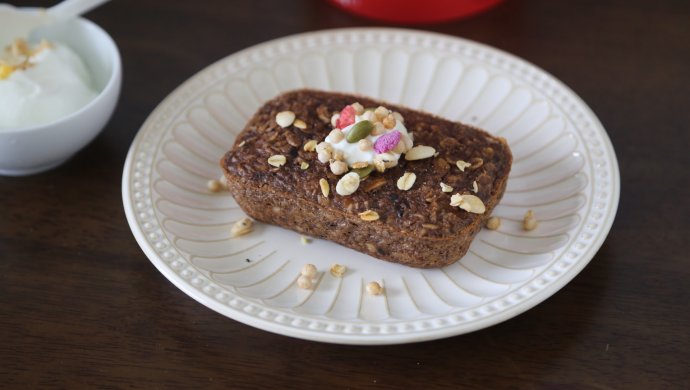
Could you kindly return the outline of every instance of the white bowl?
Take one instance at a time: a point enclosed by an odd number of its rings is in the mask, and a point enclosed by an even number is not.
[[[119,96],[122,78],[121,61],[119,51],[114,41],[102,28],[84,18],[78,18],[71,21],[43,28],[34,32],[31,38],[44,38],[66,44],[82,58],[91,75],[94,86],[99,93],[96,98],[75,112],[56,121],[36,126],[0,130],[0,175],[20,176],[41,172],[59,166],[94,139],[107,123],[113,112]]]

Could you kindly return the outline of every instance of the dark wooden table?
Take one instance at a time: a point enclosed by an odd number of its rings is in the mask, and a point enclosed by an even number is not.
[[[177,289],[153,267],[135,241],[126,222],[121,199],[122,168],[129,145],[146,116],[177,85],[212,62],[238,50],[274,38],[310,30],[376,24],[341,12],[322,1],[214,1],[116,0],[87,15],[111,33],[120,47],[124,64],[124,85],[120,103],[109,125],[95,141],[59,169],[29,177],[0,177],[0,387],[127,388],[213,387],[224,388],[440,388],[690,389],[690,129],[690,3],[683,1],[589,1],[509,0],[492,11],[471,19],[420,28],[473,39],[514,53],[549,71],[576,91],[593,109],[608,131],[620,162],[622,193],[617,217],[607,241],[585,270],[557,294],[528,312],[497,326],[462,336],[417,344],[375,347],[343,346],[308,342],[258,330],[212,312]]]

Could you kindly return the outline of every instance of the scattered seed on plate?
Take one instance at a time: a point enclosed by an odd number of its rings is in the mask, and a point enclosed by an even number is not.
[[[330,271],[331,275],[335,277],[342,277],[345,273],[347,269],[346,268],[346,267],[340,264],[335,263],[331,266]]]
[[[300,237],[301,244],[306,245],[310,243],[311,241],[311,239],[309,237],[302,235]]]
[[[210,179],[207,183],[207,187],[209,191],[214,192],[220,192],[223,188],[223,187],[220,181],[215,179],[211,180]]]
[[[304,265],[301,270],[301,275],[306,276],[312,278],[316,276],[318,271],[315,265],[310,263]]]
[[[501,219],[498,217],[492,216],[487,220],[486,225],[485,225],[487,229],[492,230],[496,230],[500,227],[501,223]]]
[[[537,221],[532,210],[528,210],[525,215],[523,219],[523,229],[529,231],[534,230],[537,226]]]
[[[374,281],[370,282],[366,285],[366,290],[368,294],[376,296],[381,294],[383,292],[383,288],[378,282]]]
[[[310,289],[312,286],[312,281],[310,277],[301,274],[297,280],[297,284],[299,288],[306,289]]]
[[[234,224],[231,229],[231,235],[230,233],[231,238],[232,238],[248,234],[253,230],[253,220],[247,217],[245,217]]]

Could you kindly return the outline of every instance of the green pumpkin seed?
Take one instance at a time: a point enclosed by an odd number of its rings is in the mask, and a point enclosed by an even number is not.
[[[352,169],[351,172],[355,172],[359,175],[360,179],[364,179],[366,177],[374,170],[374,166],[370,164],[366,167],[362,168]]]
[[[347,143],[355,143],[362,139],[366,138],[370,134],[374,128],[374,124],[370,121],[366,120],[362,120],[354,125],[348,132],[346,137]]]

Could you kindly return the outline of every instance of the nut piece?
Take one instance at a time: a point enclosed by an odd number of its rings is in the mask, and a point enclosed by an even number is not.
[[[356,103],[351,104],[354,110],[356,115],[362,115],[363,111],[364,113],[364,107],[358,102],[354,102]]]
[[[333,152],[333,148],[331,144],[328,142],[324,141],[318,144],[317,143],[315,150],[319,153],[324,152],[328,152],[332,153]]]
[[[231,229],[230,236],[232,238],[248,234],[253,230],[253,220],[247,217],[245,217],[234,224]]]
[[[304,144],[303,149],[304,151],[309,152],[315,151],[318,143],[316,140],[310,140]]]
[[[496,230],[500,227],[501,223],[501,219],[498,217],[490,217],[487,221],[485,225],[488,230]]]
[[[304,121],[300,119],[296,119],[293,124],[294,126],[295,127],[301,129],[306,129],[307,125],[306,124]]]
[[[417,145],[419,146],[415,146],[406,152],[405,159],[409,161],[418,160],[429,158],[433,156],[437,152],[433,147],[421,145]]]
[[[318,152],[318,160],[322,163],[327,163],[331,160],[332,154],[331,156],[331,152],[325,151],[321,152]]]
[[[460,169],[460,171],[464,172],[466,168],[472,165],[472,164],[469,163],[464,161],[465,160],[459,160],[456,162],[456,166]]]
[[[333,114],[330,120],[331,125],[335,128],[337,124],[338,119],[340,118],[340,114],[338,113],[334,114]]]
[[[284,128],[289,126],[292,125],[295,120],[295,113],[291,111],[282,111],[277,114],[275,120],[276,118],[276,123],[280,126]]]
[[[366,290],[368,294],[376,296],[380,295],[383,291],[383,287],[377,282],[375,281],[371,281],[373,282],[369,282],[366,286]]]
[[[478,192],[478,185],[476,181],[477,180],[473,181],[472,186],[472,191],[476,193]]]
[[[361,219],[365,221],[375,221],[379,219],[379,214],[375,211],[371,210],[367,210],[363,212],[358,214]]]
[[[327,180],[323,178],[322,177],[319,181],[320,188],[322,193],[324,197],[328,197],[330,192],[330,186]]]
[[[361,116],[363,120],[366,120],[374,122],[376,121],[376,117],[371,109],[366,109]]]
[[[387,117],[389,113],[389,110],[381,105],[374,110],[374,114],[378,120],[381,120]]]
[[[374,124],[374,128],[371,133],[373,135],[381,135],[385,133],[385,126],[380,122],[375,122]]]
[[[381,157],[377,156],[374,159],[373,163],[375,168],[376,168],[377,172],[382,173],[384,172],[386,168],[385,163]]]
[[[325,141],[318,144],[315,149],[318,154],[318,160],[323,163],[327,163],[331,158],[332,156],[333,148],[331,144]]]
[[[358,142],[358,146],[361,151],[368,151],[372,149],[373,147],[373,143],[368,139],[363,139],[359,141]]]
[[[442,192],[447,192],[445,193],[452,192],[454,188],[442,182],[440,184]]]
[[[529,231],[534,230],[537,226],[537,221],[532,210],[528,210],[525,215],[523,219],[523,229]]]
[[[347,172],[348,170],[348,166],[346,162],[335,160],[331,160],[330,163],[330,169],[332,173],[339,176]]]
[[[406,146],[405,141],[401,138],[397,145],[395,147],[392,151],[393,153],[400,154],[404,153],[407,149]]]
[[[402,134],[401,140],[405,143],[405,149],[408,150],[412,148],[413,147],[412,134],[412,133],[407,134],[409,135]]]
[[[468,212],[478,214],[483,214],[486,210],[485,206],[480,198],[474,195],[462,195],[458,193],[452,196],[450,204],[452,206],[456,206]]]
[[[286,157],[283,155],[274,155],[268,158],[268,163],[273,166],[275,167],[279,167],[283,166],[286,162]]]
[[[397,184],[397,188],[401,190],[406,191],[410,189],[414,184],[416,180],[416,176],[415,173],[410,172],[406,172],[398,179]]]
[[[329,134],[329,138],[332,142],[332,143],[336,144],[342,141],[345,137],[342,131],[338,129],[333,129]]]
[[[344,159],[344,152],[341,150],[334,150],[332,154],[332,158],[336,160],[341,161]]]
[[[344,196],[350,195],[358,189],[360,181],[360,178],[358,174],[354,172],[350,172],[341,177],[336,186],[336,191],[339,195]]]
[[[370,165],[369,164],[369,163],[365,161],[359,161],[352,164],[352,168],[358,169],[365,168]]]
[[[308,237],[303,235],[300,236],[300,241],[302,245],[306,245],[310,243],[311,241],[312,240]]]
[[[396,124],[396,120],[393,114],[388,114],[384,119],[383,117],[382,124],[386,127],[384,128],[390,129],[394,128]]]
[[[307,162],[303,161],[300,166],[301,169],[304,170],[308,169],[309,165]]]
[[[342,277],[345,273],[347,269],[346,268],[346,267],[340,264],[335,263],[331,266],[330,270],[330,274],[335,277]]]
[[[402,115],[398,112],[393,112],[392,114],[394,118],[398,121],[402,123],[404,123],[404,119]]]
[[[316,276],[318,271],[317,270],[316,266],[313,264],[308,263],[303,266],[301,270],[301,275],[306,276],[310,278],[312,278]]]
[[[213,179],[214,180],[209,180],[207,183],[207,187],[209,191],[214,192],[220,192],[223,188],[221,181]]]
[[[306,289],[311,289],[312,285],[312,281],[310,277],[303,275],[301,275],[297,280],[297,284],[299,288]]]

